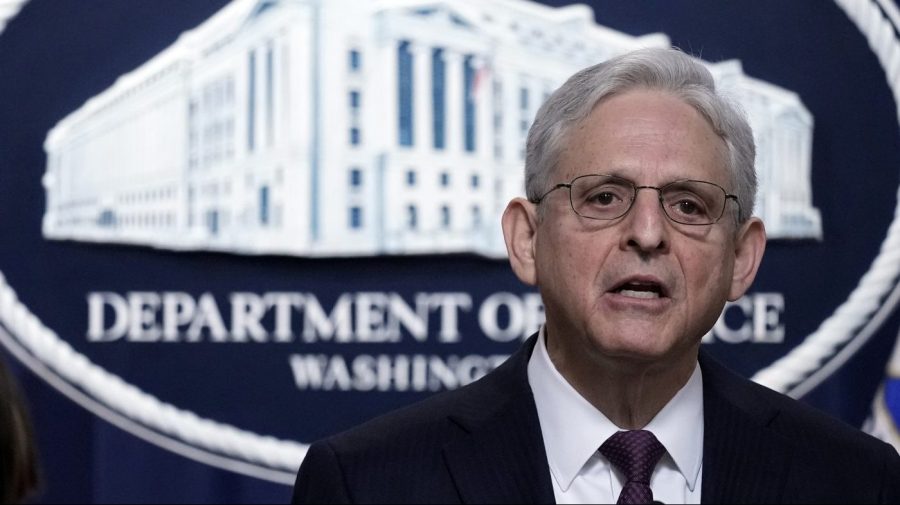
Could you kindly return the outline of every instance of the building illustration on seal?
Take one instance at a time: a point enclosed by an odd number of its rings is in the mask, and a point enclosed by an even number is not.
[[[244,254],[280,254],[302,256],[362,256],[388,254],[474,253],[496,258],[506,256],[498,219],[509,198],[523,194],[524,139],[539,106],[574,71],[636,48],[670,46],[667,35],[630,36],[595,23],[593,10],[583,5],[555,8],[524,0],[236,0],[61,120],[47,135],[43,234],[50,239],[132,244],[177,250],[214,250]],[[718,81],[747,111],[757,139],[757,168],[761,184],[755,213],[765,220],[769,238],[822,238],[821,217],[812,205],[811,160],[813,118],[795,93],[746,75],[738,60],[706,64]]]

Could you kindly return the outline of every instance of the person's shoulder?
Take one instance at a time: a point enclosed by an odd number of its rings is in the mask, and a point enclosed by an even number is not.
[[[788,502],[883,503],[900,502],[900,456],[892,446],[834,417],[803,402],[742,377],[718,363],[705,352],[701,352],[700,361],[703,374],[705,419],[707,424],[704,453],[708,450],[722,461],[729,458],[722,455],[741,454],[744,470],[765,477],[767,484],[779,488],[772,491]]]
[[[757,394],[764,398],[778,409],[778,415],[771,421],[770,426],[783,432],[788,436],[794,437],[802,446],[804,441],[814,442],[828,447],[833,451],[843,450],[856,452],[861,449],[873,451],[882,451],[890,447],[884,442],[866,433],[842,420],[801,401],[751,381],[751,386],[757,390]]]
[[[481,384],[477,382],[456,390],[441,392],[412,404],[380,415],[340,433],[327,437],[324,441],[340,452],[352,451],[392,449],[396,450],[398,446],[413,443],[422,438],[429,438],[439,432],[450,432],[454,426],[451,420],[456,412],[466,409],[466,405],[474,401]]]
[[[719,393],[728,397],[734,404],[771,430],[785,437],[802,450],[814,451],[818,448],[826,448],[832,454],[881,454],[891,458],[897,454],[891,446],[851,425],[808,404],[737,375],[707,356],[701,361],[704,365],[704,383],[707,379],[707,371],[716,384],[712,386],[717,388]]]
[[[442,446],[462,435],[451,419],[460,402],[465,402],[471,391],[481,387],[475,384],[458,390],[440,393],[412,405],[392,411],[349,429],[315,442],[310,446],[298,473],[292,503],[346,503],[357,501],[380,503],[413,503],[416,496],[436,496],[435,501],[441,501],[453,491],[442,469]]]
[[[326,438],[323,442],[339,453],[384,452],[403,452],[408,445],[423,448],[445,443],[467,432],[472,426],[504,409],[509,402],[522,401],[524,396],[530,395],[525,369],[531,348],[529,342],[499,367],[480,379],[458,389],[438,393],[410,405],[381,415],[350,429]]]
[[[463,442],[480,426],[493,422],[515,409],[514,402],[527,403],[530,392],[523,364],[526,360],[521,351],[484,377],[459,389],[439,393],[411,405],[384,414],[350,429],[311,444],[299,471],[294,493],[294,503],[363,501],[389,503],[442,502],[451,501],[457,492],[446,466],[444,450],[458,442]]]

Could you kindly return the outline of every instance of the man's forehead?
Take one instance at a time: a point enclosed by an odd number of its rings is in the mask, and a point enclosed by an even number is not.
[[[570,179],[588,173],[605,173],[633,179],[639,177],[653,177],[671,180],[687,178],[701,178],[724,184],[729,176],[726,169],[727,150],[724,140],[716,134],[704,116],[679,98],[660,92],[643,90],[632,92],[604,100],[584,119],[570,130],[567,141],[561,152],[559,168],[562,176]]]

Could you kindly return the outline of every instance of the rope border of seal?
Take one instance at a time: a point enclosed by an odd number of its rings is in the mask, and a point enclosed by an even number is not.
[[[900,269],[900,190],[898,190],[898,203],[891,226],[876,259],[845,302],[798,346],[753,376],[754,381],[796,398],[808,393],[837,370],[868,341],[900,301],[900,285],[897,280]],[[863,3],[855,0],[834,0],[837,4],[864,35],[886,73],[888,82],[896,103],[900,104],[900,46],[896,30],[900,25],[900,13],[893,4],[880,0],[884,11],[874,2]],[[900,105],[896,113],[900,122]],[[895,21],[887,20],[886,15]]]
[[[0,271],[0,342],[25,365],[59,391],[94,414],[148,442],[202,463],[266,480],[291,485],[297,469],[309,445],[260,435],[199,417],[191,412],[162,402],[102,369],[77,352],[50,329],[46,328],[19,300]],[[877,258],[846,301],[794,350],[757,373],[752,379],[771,388],[801,397],[834,372],[870,338],[900,301],[900,286],[896,282],[900,267],[900,207],[898,203],[894,220]],[[900,16],[896,6],[888,0],[875,0],[865,3],[852,0],[834,0],[867,38],[886,73],[895,101],[900,105],[900,45],[897,38]],[[0,2],[6,19],[0,20],[0,31],[28,0]]]

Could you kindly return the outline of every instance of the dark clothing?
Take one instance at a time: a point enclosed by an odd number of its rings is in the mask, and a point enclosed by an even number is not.
[[[527,365],[537,339],[533,336],[519,351],[492,373],[468,386],[433,397],[312,445],[299,471],[294,490],[293,503],[554,503],[554,494],[536,407],[527,377]],[[699,360],[703,376],[705,418],[701,498],[703,503],[822,503],[900,503],[900,458],[894,448],[810,407],[734,374],[701,351]]]

